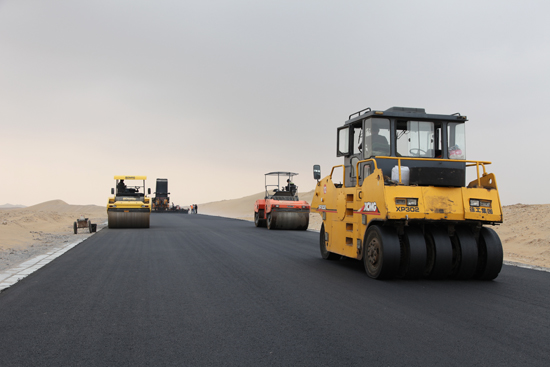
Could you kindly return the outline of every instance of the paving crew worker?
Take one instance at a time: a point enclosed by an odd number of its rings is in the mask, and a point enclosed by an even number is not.
[[[293,196],[294,195],[296,191],[296,187],[294,183],[288,179],[287,178],[287,182],[286,191],[290,192]]]
[[[120,195],[120,193],[124,193],[126,190],[126,186],[123,179],[117,184],[117,191]]]

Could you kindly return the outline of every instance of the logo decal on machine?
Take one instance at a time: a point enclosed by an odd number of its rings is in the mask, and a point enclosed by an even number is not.
[[[375,215],[379,215],[380,213],[377,207],[377,206],[376,202],[365,202],[363,206],[359,210],[360,213],[364,212],[369,213]]]
[[[327,190],[326,184],[325,183],[323,190],[324,194],[326,194]]]

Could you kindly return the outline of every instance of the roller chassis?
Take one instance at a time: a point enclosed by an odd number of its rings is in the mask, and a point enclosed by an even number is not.
[[[495,231],[488,227],[502,222],[502,213],[495,176],[484,171],[489,162],[428,158],[407,158],[394,155],[390,156],[353,157],[349,154],[342,167],[343,175],[341,183],[333,182],[334,167],[330,175],[320,180],[320,172],[316,175],[318,180],[310,210],[321,214],[323,221],[319,241],[321,256],[328,260],[338,260],[343,256],[361,260],[369,277],[377,279],[390,279],[394,278],[415,279],[420,278],[441,279],[446,278],[491,280],[497,277],[502,267],[503,256],[502,245]],[[429,167],[430,164],[443,167],[477,167],[477,179],[466,185],[456,185],[456,180],[449,186],[406,184],[402,182],[402,166],[419,167]],[[399,168],[399,180],[393,180],[388,177],[388,159]],[[471,207],[472,200],[479,200],[490,203],[490,210]],[[398,205],[400,198],[415,198],[417,202],[415,206]],[[361,115],[345,123],[351,125],[355,121],[368,118],[369,114]],[[442,120],[465,119],[461,116],[441,116]],[[432,117],[424,113],[421,117],[428,120]],[[362,170],[367,165],[373,169]]]
[[[301,200],[297,201],[278,200],[275,198],[268,198],[256,200],[254,213],[255,223],[256,227],[266,227],[269,229],[286,229],[307,230],[309,223],[309,204],[305,201]]]

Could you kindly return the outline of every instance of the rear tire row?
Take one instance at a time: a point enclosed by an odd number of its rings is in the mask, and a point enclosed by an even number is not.
[[[368,276],[375,279],[390,279],[394,278],[411,279],[425,278],[432,279],[442,279],[449,278],[463,280],[474,278],[481,280],[491,280],[497,277],[502,267],[503,253],[501,241],[495,231],[485,227],[481,228],[478,242],[468,226],[457,226],[454,234],[450,237],[445,227],[431,226],[426,226],[423,232],[419,226],[406,226],[403,236],[399,236],[397,231],[394,227],[373,225],[367,231],[365,238],[363,250],[363,263]],[[331,260],[338,259],[341,257],[326,250],[325,231],[323,224],[320,235],[320,247],[322,258]]]

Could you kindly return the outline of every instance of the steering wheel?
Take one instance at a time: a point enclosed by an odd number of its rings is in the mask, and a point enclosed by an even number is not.
[[[421,153],[425,155],[427,154],[427,152],[419,148],[413,148],[409,150],[410,154],[415,155],[416,155],[420,156],[421,154]]]

